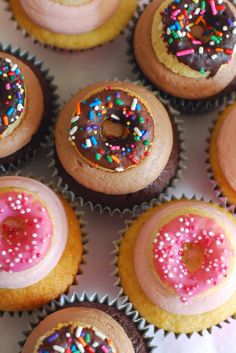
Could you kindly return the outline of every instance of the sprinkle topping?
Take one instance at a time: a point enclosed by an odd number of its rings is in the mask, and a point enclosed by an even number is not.
[[[222,228],[212,219],[192,214],[177,217],[161,228],[153,240],[153,258],[155,269],[162,280],[175,291],[183,303],[187,303],[190,298],[209,289],[214,286],[218,285],[227,275],[229,268],[231,258],[233,254],[228,240]]]
[[[221,0],[201,0],[197,1],[193,0],[174,0],[169,4],[161,14],[164,28],[163,38],[167,45],[169,53],[175,55],[179,61],[185,64],[204,75],[210,71],[210,76],[214,76],[222,64],[230,63],[236,41],[236,20],[228,4]]]
[[[104,168],[110,171],[121,172],[128,168],[133,167],[141,163],[144,158],[148,156],[154,136],[154,125],[153,120],[146,106],[136,97],[125,91],[117,90],[108,87],[98,93],[81,102],[77,102],[75,112],[71,120],[71,124],[69,132],[69,140],[78,150],[83,158],[94,167],[100,168]]]
[[[20,118],[21,114],[24,112],[25,98],[24,77],[21,73],[17,65],[13,63],[10,59],[6,59],[0,58],[0,135],[11,125]]]
[[[101,332],[94,328],[90,326],[86,326],[82,324],[74,325],[76,324],[68,324],[64,325],[60,324],[58,329],[57,329],[48,336],[45,337],[42,342],[39,346],[37,353],[115,353],[115,351],[111,340],[108,338]]]
[[[24,192],[9,191],[3,192],[0,191],[0,271],[6,271],[10,273],[23,271],[28,269],[39,263],[46,254],[50,246],[53,233],[53,226],[48,212],[42,203],[31,194]]]

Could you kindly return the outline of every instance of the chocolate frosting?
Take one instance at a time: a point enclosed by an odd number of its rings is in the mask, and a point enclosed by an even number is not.
[[[82,157],[93,166],[115,171],[122,171],[138,164],[148,155],[154,136],[154,126],[153,119],[145,105],[141,102],[139,98],[126,91],[118,90],[108,87],[96,93],[91,95],[86,99],[81,102],[78,101],[76,105],[76,111],[71,120],[70,135],[69,139],[79,152]],[[105,123],[107,123],[107,131],[105,131]]]
[[[199,71],[203,74],[209,72],[210,76],[214,76],[222,65],[228,63],[231,59],[236,41],[236,24],[234,15],[227,3],[218,0],[202,1],[185,0],[183,1],[172,1],[166,8],[162,14],[162,20],[164,29],[163,38],[167,44],[168,52],[176,56],[180,62],[184,63],[194,70]],[[198,38],[191,30],[198,25],[198,31],[201,27],[203,33]],[[184,54],[183,51],[188,51],[188,54]]]
[[[4,59],[5,58],[0,57],[0,135],[9,127],[7,126],[14,124],[20,117],[24,110],[25,96],[24,77],[21,72],[17,65],[12,60],[8,58]]]

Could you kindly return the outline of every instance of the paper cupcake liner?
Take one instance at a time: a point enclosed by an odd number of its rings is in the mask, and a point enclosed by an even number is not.
[[[87,222],[84,219],[84,212],[79,209],[79,204],[71,195],[67,190],[58,190],[52,181],[46,181],[45,178],[32,176],[31,174],[19,171],[15,173],[7,173],[3,176],[13,176],[13,175],[31,178],[36,180],[50,187],[53,191],[58,192],[62,195],[64,199],[68,201],[76,216],[80,223],[81,235],[83,250],[82,255],[82,259],[79,265],[79,270],[72,283],[67,289],[66,293],[69,293],[71,287],[79,284],[80,275],[84,274],[83,273],[83,267],[86,263],[86,255],[89,251],[88,245],[89,239],[86,229]],[[35,311],[40,309],[32,309],[34,310],[14,311],[0,311],[0,316],[1,318],[4,314],[8,314],[12,317],[16,315],[20,317],[25,313],[31,315]],[[59,301],[62,296],[65,294],[60,294]]]
[[[101,214],[103,213],[107,213],[111,216],[115,214],[122,215],[128,214],[132,215],[138,212],[142,208],[155,203],[162,199],[164,195],[168,195],[177,184],[182,177],[183,172],[186,168],[185,164],[186,158],[185,151],[186,153],[184,132],[183,121],[180,117],[178,112],[172,107],[166,104],[166,101],[161,98],[160,97],[160,101],[167,107],[171,114],[176,128],[179,141],[179,159],[177,169],[174,176],[168,186],[156,197],[152,199],[148,202],[144,202],[140,204],[137,204],[130,208],[121,209],[104,206],[98,203],[93,203],[93,201],[86,201],[83,197],[76,195],[76,194],[63,179],[60,175],[60,173],[56,159],[56,151],[54,141],[54,132],[51,128],[51,134],[48,140],[48,147],[50,147],[50,152],[48,153],[49,163],[48,167],[51,171],[51,176],[57,188],[63,192],[65,191],[70,192],[71,196],[79,201],[81,206],[87,207],[92,211],[97,211]],[[143,84],[139,81],[133,82],[127,79],[123,82],[130,82],[139,85]],[[147,85],[143,87],[150,91],[150,86]]]
[[[226,104],[223,105],[218,112],[217,118],[213,120],[211,125],[209,129],[208,128],[209,135],[207,138],[206,142],[207,146],[205,150],[207,154],[206,163],[206,165],[208,177],[211,183],[212,188],[215,194],[218,199],[221,206],[224,207],[233,212],[236,213],[236,206],[230,203],[226,195],[224,195],[224,194],[215,178],[210,161],[210,155],[209,157],[210,149],[211,137],[217,121],[221,113],[223,113],[227,106],[234,103],[236,97],[236,93],[234,93],[233,99]]]
[[[127,50],[128,61],[134,74],[136,79],[140,81],[145,85],[150,85],[158,98],[162,98],[171,106],[182,114],[198,115],[213,111],[219,107],[223,104],[227,104],[235,95],[232,91],[236,89],[236,76],[234,79],[225,90],[214,96],[207,98],[199,100],[192,100],[180,98],[174,96],[158,88],[149,80],[145,76],[142,72],[137,62],[134,54],[133,43],[135,29],[138,21],[140,17],[143,12],[147,7],[151,1],[149,3],[142,6],[140,5],[137,10],[128,28],[128,33],[127,40],[129,47],[128,52]]]
[[[118,261],[119,257],[120,246],[129,227],[139,218],[140,214],[139,215],[135,215],[130,219],[124,222],[125,226],[122,230],[118,231],[118,239],[114,241],[113,240],[114,250],[110,253],[115,256],[111,263],[113,270],[112,274],[111,274],[115,281],[113,287],[118,288],[118,297],[125,303],[129,303],[134,311],[141,317],[143,316],[135,309],[133,305],[121,284],[119,273]],[[176,333],[173,331],[166,330],[159,328],[153,324],[148,322],[148,319],[145,319],[147,323],[153,327],[155,332],[162,332],[164,337],[168,336],[172,332],[177,340],[181,336],[186,336],[190,339],[195,332],[200,336],[203,336],[205,330],[211,335],[213,327],[222,328],[222,323],[230,324],[229,318],[236,319],[236,313],[222,321],[205,329],[205,328],[199,331],[194,331],[190,333]],[[188,197],[184,194],[179,197],[172,195],[168,197],[164,196],[162,201],[153,203],[152,205],[141,209],[143,213],[154,207],[171,201],[175,201],[184,198],[189,200],[193,200],[204,201],[210,204],[217,205],[222,207],[222,205],[216,203],[211,200],[206,200],[203,196],[201,197],[194,195],[192,197]],[[235,210],[231,208],[227,208],[227,211],[234,215],[235,214]]]
[[[33,44],[38,44],[42,45],[45,49],[50,49],[57,52],[63,52],[68,53],[81,52],[81,53],[94,50],[95,49],[99,48],[107,44],[111,44],[112,43],[118,38],[121,36],[126,36],[127,34],[127,30],[130,25],[132,19],[130,19],[128,23],[120,32],[115,38],[102,44],[97,45],[90,48],[82,49],[71,49],[61,48],[59,47],[46,44],[38,40],[31,36],[31,34],[27,32],[27,30],[20,26],[11,9],[11,7],[9,3],[9,0],[3,0],[6,4],[5,10],[11,14],[11,18],[10,16],[9,20],[15,23],[15,29],[21,31],[22,34],[24,38],[31,38]]]
[[[80,295],[77,293],[75,293],[70,296],[63,295],[59,300],[55,300],[46,306],[43,307],[37,315],[35,315],[34,321],[29,324],[29,329],[23,333],[24,339],[18,343],[21,349],[24,345],[28,336],[35,327],[47,316],[58,310],[62,309],[65,307],[70,307],[71,304],[87,302],[91,303],[104,304],[111,307],[114,307],[114,309],[125,314],[130,321],[134,323],[137,329],[141,334],[142,337],[148,348],[148,353],[152,353],[156,347],[152,344],[153,337],[146,334],[150,327],[147,324],[145,320],[138,316],[137,312],[133,311],[129,303],[119,303],[118,299],[111,300],[107,295],[102,297],[97,293],[90,295],[85,291]]]
[[[54,78],[49,75],[49,69],[43,67],[43,61],[39,60],[33,55],[29,54],[27,51],[23,51],[18,47],[13,48],[11,45],[4,45],[0,43],[0,51],[10,54],[29,63],[30,65],[35,67],[42,76],[43,80],[47,83],[48,88],[51,92],[50,97],[51,101],[50,106],[50,110],[45,113],[46,115],[50,115],[50,119],[46,122],[47,116],[44,116],[41,122],[38,130],[32,137],[31,141],[19,150],[12,154],[12,156],[16,155],[15,161],[11,162],[7,162],[3,163],[0,160],[0,175],[18,169],[25,163],[30,161],[40,147],[44,147],[44,143],[48,138],[50,131],[50,126],[53,125],[58,112],[59,105],[58,102],[57,87],[53,83]],[[31,146],[33,139],[41,137],[42,134],[42,140],[35,145]],[[6,159],[9,157],[5,157]],[[48,126],[45,125],[48,124]]]

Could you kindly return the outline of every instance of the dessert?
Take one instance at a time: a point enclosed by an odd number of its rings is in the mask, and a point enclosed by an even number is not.
[[[66,291],[78,272],[79,267],[82,257],[82,249],[80,225],[69,203],[61,196],[55,194],[50,188],[35,180],[17,176],[0,177],[0,297],[0,311],[16,311],[31,310],[39,307]]]
[[[209,328],[220,323],[236,312],[236,285],[234,280],[236,271],[236,261],[235,257],[236,245],[235,237],[236,223],[234,216],[224,209],[209,203],[201,201],[181,199],[164,203],[151,209],[139,217],[126,231],[120,247],[118,262],[119,275],[122,288],[134,306],[147,321],[167,331],[172,331],[178,334],[183,333],[187,334]]]
[[[176,173],[178,165],[180,144],[176,126],[167,111],[157,98],[143,87],[130,83],[110,81],[94,84],[76,93],[65,105],[59,115],[56,125],[55,140],[59,173],[72,191],[77,195],[83,197],[85,201],[89,201],[113,208],[117,207],[121,209],[131,207],[139,203],[150,200],[162,192],[170,183]]]

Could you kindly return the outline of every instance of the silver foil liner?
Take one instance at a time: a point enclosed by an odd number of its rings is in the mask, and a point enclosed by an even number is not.
[[[113,241],[114,247],[112,254],[114,258],[111,264],[113,268],[112,277],[114,277],[114,287],[118,289],[118,297],[125,303],[130,303],[133,310],[137,312],[137,315],[141,315],[134,307],[128,296],[126,294],[121,284],[119,273],[118,263],[120,247],[126,233],[129,227],[132,226],[135,221],[139,218],[140,214],[138,215],[134,215],[131,219],[124,221],[124,228],[118,232],[118,240]],[[142,213],[143,213],[154,207],[168,202],[173,201],[179,200],[183,198],[185,199],[192,200],[204,201],[214,205],[222,206],[221,204],[217,204],[210,200],[206,200],[203,196],[198,198],[195,194],[190,198],[183,194],[181,197],[170,196],[168,197],[164,196],[160,202],[155,202],[150,206],[142,208]],[[183,335],[187,336],[190,339],[195,332],[199,335],[203,336],[205,330],[211,335],[213,327],[222,328],[221,323],[211,326],[206,329],[189,333],[176,333],[172,331],[165,330],[157,327],[153,324],[149,323],[154,329],[154,330],[163,332],[164,337],[168,336],[171,332],[174,334],[176,339]],[[230,213],[234,215],[235,214],[235,210],[231,208],[226,208]],[[229,318],[227,318],[222,322],[230,324]],[[236,319],[236,313],[230,317],[233,319]],[[147,323],[149,321],[146,319]]]
[[[116,310],[125,314],[129,320],[133,322],[140,333],[148,349],[147,350],[148,353],[153,353],[153,351],[156,347],[152,345],[153,337],[147,334],[149,327],[144,319],[138,316],[137,312],[132,310],[132,306],[128,303],[120,303],[118,299],[111,299],[106,295],[101,297],[97,292],[91,295],[90,295],[85,291],[80,295],[77,292],[69,296],[63,295],[59,300],[55,300],[50,303],[42,308],[37,315],[35,315],[34,321],[29,324],[29,330],[23,332],[24,339],[18,343],[21,349],[24,345],[28,336],[35,327],[47,316],[58,310],[62,309],[71,305],[75,303],[81,303],[86,302],[103,304],[112,307]],[[135,352],[139,353],[139,351]]]
[[[83,274],[83,267],[86,263],[86,258],[85,260],[86,255],[89,251],[88,244],[89,240],[86,228],[87,223],[83,220],[84,218],[84,213],[79,209],[79,205],[77,201],[71,197],[71,194],[65,190],[60,192],[55,186],[53,182],[49,182],[42,178],[38,178],[29,174],[25,174],[19,171],[15,173],[6,173],[5,176],[10,176],[15,175],[34,179],[50,187],[53,191],[58,192],[63,196],[63,198],[69,202],[74,212],[80,223],[82,240],[83,251],[82,256],[82,260],[79,266],[79,270],[72,284],[68,287],[67,293],[69,293],[71,287],[78,286],[81,274]],[[9,314],[11,316],[17,315],[20,317],[25,313],[31,315],[34,310],[24,311],[0,311],[0,318],[5,314]],[[59,298],[60,298],[64,295],[62,293]],[[37,310],[39,309],[34,309]]]
[[[228,199],[221,189],[213,173],[212,167],[210,162],[210,158],[209,153],[210,155],[210,149],[211,137],[217,121],[219,117],[229,105],[234,103],[236,98],[236,93],[234,93],[233,98],[231,101],[229,101],[220,108],[218,112],[217,117],[212,123],[209,129],[208,128],[209,134],[206,141],[207,146],[205,150],[207,154],[206,165],[208,177],[211,183],[212,187],[212,188],[222,207],[224,207],[231,211],[235,213],[236,211],[236,205],[232,205],[228,200]]]
[[[40,72],[48,87],[51,93],[50,119],[48,122],[48,126],[46,132],[40,134],[44,135],[41,141],[37,146],[33,147],[30,151],[26,151],[22,157],[13,162],[2,164],[0,159],[0,175],[13,171],[17,170],[22,167],[23,164],[29,162],[33,158],[36,153],[37,149],[44,147],[44,144],[48,139],[50,132],[50,127],[54,124],[58,111],[59,105],[58,103],[57,86],[55,86],[53,82],[54,78],[49,74],[49,70],[43,66],[43,61],[36,58],[36,56],[31,54],[26,51],[23,51],[18,47],[13,48],[11,45],[4,45],[0,43],[0,51],[10,54],[14,56],[27,62],[32,65]],[[40,133],[40,127],[46,122],[42,120],[38,132],[35,133],[32,139],[38,134]],[[28,144],[24,146],[23,145],[22,150],[27,147]],[[29,144],[32,142],[30,140]]]
[[[232,85],[235,87],[229,92],[220,94],[214,97],[210,97],[206,99],[198,100],[192,100],[180,98],[174,96],[158,88],[149,80],[145,76],[142,72],[135,58],[133,46],[134,34],[137,22],[144,11],[151,2],[151,0],[144,4],[139,6],[128,28],[127,40],[129,48],[127,52],[128,61],[131,66],[132,71],[135,76],[135,79],[141,81],[143,85],[150,85],[158,98],[163,99],[176,110],[180,112],[181,114],[198,115],[213,111],[218,108],[223,104],[229,103],[236,94],[232,92],[236,90],[236,76]],[[236,6],[236,0],[233,0],[235,4]]]
[[[152,199],[148,202],[144,202],[140,204],[135,205],[131,208],[126,208],[122,210],[118,208],[113,209],[107,206],[104,206],[100,204],[93,203],[93,201],[86,201],[80,196],[75,194],[73,190],[70,190],[69,186],[63,179],[60,175],[60,171],[58,169],[57,163],[55,159],[56,157],[56,153],[54,141],[54,129],[51,128],[51,134],[48,140],[47,146],[50,147],[50,152],[48,153],[49,163],[49,168],[51,171],[51,176],[57,188],[62,191],[66,191],[70,192],[72,197],[80,202],[80,206],[88,207],[92,211],[96,211],[100,213],[107,213],[111,216],[115,214],[123,216],[127,214],[132,215],[139,212],[143,208],[150,206],[161,200],[164,195],[169,195],[173,189],[177,186],[178,182],[182,177],[183,172],[186,168],[185,164],[187,159],[185,153],[186,152],[183,122],[178,111],[177,111],[171,106],[169,106],[167,101],[162,98],[158,97],[158,98],[169,110],[173,118],[173,121],[176,127],[178,135],[179,141],[179,157],[178,166],[174,177],[169,184],[157,197]],[[138,85],[142,85],[142,82],[138,81],[133,82],[127,79],[123,82],[128,82],[133,83]],[[147,90],[151,91],[149,85],[143,85]],[[119,81],[116,78],[115,81]]]
[[[44,43],[36,39],[29,34],[25,29],[20,26],[11,9],[11,7],[9,3],[9,0],[3,0],[6,4],[5,10],[9,12],[11,14],[10,19],[10,21],[14,22],[15,26],[15,29],[21,31],[23,35],[24,38],[31,38],[34,45],[38,43],[47,49],[48,48],[54,51],[59,52],[64,52],[68,53],[81,52],[91,51],[97,48],[99,48],[106,44],[113,43],[119,36],[123,36],[127,35],[127,28],[130,26],[132,19],[130,20],[129,21],[125,28],[124,28],[120,31],[119,35],[114,38],[114,39],[107,42],[106,43],[97,45],[90,48],[84,49],[71,49],[61,48],[56,46],[52,46]]]

